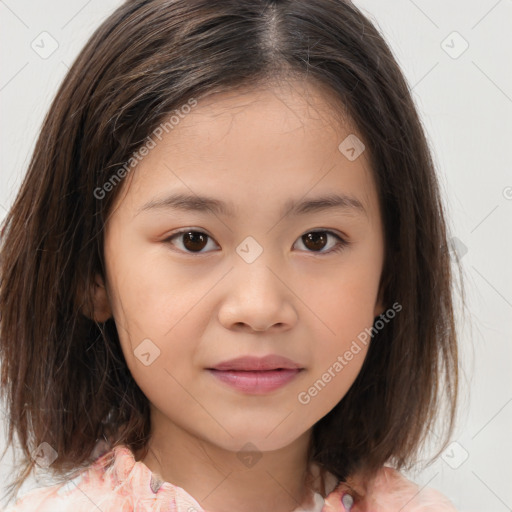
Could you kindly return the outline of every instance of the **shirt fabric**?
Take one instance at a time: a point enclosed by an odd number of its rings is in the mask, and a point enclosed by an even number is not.
[[[106,451],[76,477],[66,483],[31,490],[9,507],[4,512],[87,512],[95,511],[110,512],[208,512],[191,496],[184,489],[162,480],[141,461],[136,461],[134,454],[127,445],[119,445]],[[311,488],[310,500],[306,505],[297,507],[294,512],[457,512],[449,500],[432,488],[421,488],[390,467],[384,466],[373,481],[364,484],[356,479],[341,483],[329,472],[325,481],[326,497]]]

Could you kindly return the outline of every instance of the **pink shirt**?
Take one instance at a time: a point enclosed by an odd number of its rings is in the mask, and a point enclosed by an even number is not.
[[[164,482],[141,461],[136,461],[133,452],[125,445],[119,445],[96,459],[94,463],[69,482],[32,490],[20,498],[16,503],[5,510],[6,512],[89,512],[98,510],[104,512],[206,512],[193,497],[183,489],[168,482]],[[326,497],[312,490],[309,504],[304,507],[297,507],[294,512],[457,512],[451,503],[439,492],[430,488],[420,488],[393,469],[387,466],[382,468],[377,476],[366,488],[365,498],[354,501],[350,493],[352,489],[343,483],[338,483],[334,475],[329,473],[326,484],[328,493]]]

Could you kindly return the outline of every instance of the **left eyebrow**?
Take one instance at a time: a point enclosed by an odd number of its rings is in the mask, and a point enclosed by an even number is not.
[[[145,204],[137,211],[137,216],[140,212],[151,210],[170,209],[186,211],[202,212],[234,217],[235,208],[233,203],[228,203],[212,197],[177,193],[161,198],[157,198],[150,201]],[[291,199],[286,202],[281,213],[281,217],[288,215],[296,216],[316,212],[331,210],[336,210],[342,213],[350,214],[351,213],[368,216],[367,212],[361,202],[355,197],[345,194],[331,194],[307,200],[299,200]]]
[[[285,204],[283,214],[296,215],[301,215],[309,213],[330,210],[337,210],[343,213],[353,213],[368,216],[367,212],[364,207],[361,201],[351,195],[343,194],[331,194],[326,196],[322,196],[317,198],[300,201],[290,200]]]

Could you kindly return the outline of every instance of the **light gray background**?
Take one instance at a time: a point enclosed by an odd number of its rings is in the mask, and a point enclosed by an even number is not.
[[[436,0],[356,0],[356,4],[376,23],[390,44],[411,86],[431,144],[445,195],[456,249],[463,258],[470,316],[461,326],[462,376],[462,407],[455,442],[437,462],[422,471],[410,472],[409,476],[421,484],[436,487],[449,497],[461,511],[505,512],[512,509],[512,273],[510,264],[512,252],[512,86],[511,56],[512,0],[446,1]],[[4,218],[27,167],[40,125],[58,86],[78,52],[100,22],[121,3],[117,0],[48,0],[41,2],[26,0],[0,0],[1,47],[0,101],[1,109],[0,220]],[[59,43],[56,51],[45,60],[30,47],[33,41],[42,48],[40,33],[47,31]],[[10,471],[9,452],[0,465],[0,482]],[[37,484],[30,480],[22,489],[28,490]],[[50,39],[44,39],[46,51],[50,48]],[[460,56],[466,40],[469,46]]]

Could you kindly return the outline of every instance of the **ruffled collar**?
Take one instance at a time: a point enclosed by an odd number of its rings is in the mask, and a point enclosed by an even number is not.
[[[171,510],[178,512],[187,512],[191,510],[198,512],[208,512],[186,491],[182,488],[162,480],[157,474],[152,472],[142,461],[136,461],[134,453],[127,445],[121,444],[109,450],[104,444],[96,452],[96,459],[90,468],[93,473],[101,474],[102,479],[109,480],[113,488],[118,490],[122,489],[122,495],[136,495],[146,502],[152,502],[156,505],[161,504],[171,505]],[[327,497],[323,497],[319,489],[312,489],[307,504],[298,507],[292,512],[345,512],[350,511],[353,500],[345,485],[339,483],[334,475],[327,473],[324,482]],[[312,475],[316,478],[319,474],[319,467],[313,463],[311,469]],[[157,510],[161,509],[157,506]]]
[[[314,488],[319,485],[319,467],[314,463],[311,467],[312,481],[310,499],[303,507],[298,507],[292,512],[397,512],[417,512],[429,510],[440,512],[457,512],[451,501],[433,488],[419,486],[402,475],[391,467],[383,466],[374,478],[368,481],[360,475],[349,478],[346,482],[340,482],[330,473],[324,475],[322,489]],[[134,454],[127,445],[118,445],[113,448],[106,447],[95,455],[96,459],[85,476],[73,484],[78,484],[82,479],[85,486],[82,492],[102,494],[101,488],[114,493],[115,510],[126,509],[120,506],[122,500],[129,500],[135,506],[126,510],[144,512],[206,512],[195,499],[182,488],[164,481],[141,461],[136,461]]]

